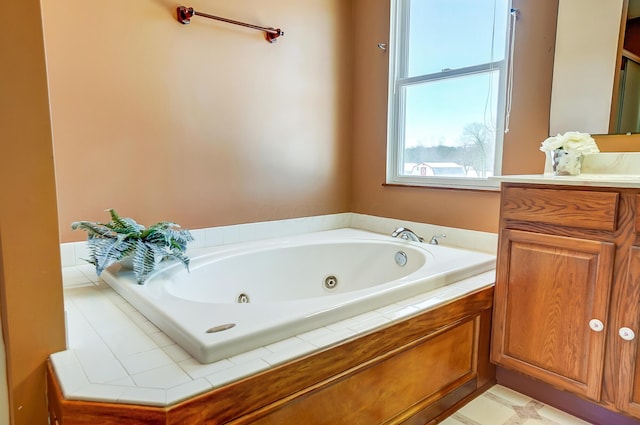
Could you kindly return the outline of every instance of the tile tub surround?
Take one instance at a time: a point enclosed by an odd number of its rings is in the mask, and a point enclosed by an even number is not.
[[[156,406],[170,405],[343,340],[415,314],[494,283],[495,271],[484,273],[427,293],[263,347],[207,365],[201,365],[137,311],[95,274],[94,267],[82,260],[86,253],[86,242],[61,245],[67,326],[68,350],[51,355],[52,363],[66,399],[140,404]],[[397,227],[409,227],[427,240],[434,235],[447,234],[439,243],[496,254],[497,234],[458,229],[350,213],[194,230],[195,242],[189,248],[195,254],[199,248],[302,233],[348,227],[389,234]]]
[[[137,404],[156,406],[168,406],[266,369],[396,321],[404,319],[494,283],[495,271],[484,273],[438,289],[335,323],[242,354],[204,365],[197,362],[102,281],[94,278],[87,272],[85,284],[77,284],[78,274],[86,274],[82,268],[74,272],[75,286],[65,287],[65,304],[68,334],[68,350],[51,355],[51,361],[66,399]]]
[[[382,234],[389,235],[398,227],[408,227],[428,241],[434,235],[447,235],[438,241],[441,245],[457,247],[489,253],[496,255],[498,234],[421,223],[354,213],[335,214],[283,220],[216,227],[204,229],[190,229],[195,240],[189,244],[187,254],[197,249],[270,238],[295,235],[319,231],[337,229],[345,227],[370,231]],[[63,269],[68,271],[65,285],[72,285],[76,282],[71,275],[75,272],[71,271],[74,266],[88,266],[87,262],[82,259],[88,257],[87,244],[83,242],[61,243],[61,260]],[[77,282],[82,284],[84,277],[78,276]]]

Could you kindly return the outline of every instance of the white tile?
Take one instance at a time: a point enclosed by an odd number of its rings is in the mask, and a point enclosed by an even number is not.
[[[417,304],[434,297],[434,291],[430,291],[427,293],[423,294],[398,301],[397,304],[401,305],[402,306],[408,306]]]
[[[262,357],[270,355],[272,351],[270,351],[265,348],[262,347],[237,355],[228,358],[228,360],[237,365],[241,365]]]
[[[123,298],[122,298],[124,302],[122,303],[117,303],[116,305],[126,316],[126,314],[137,310]]]
[[[180,362],[189,359],[191,359],[191,355],[175,343],[171,345],[163,346],[162,348],[165,353],[175,362]]]
[[[238,365],[234,366],[206,376],[206,378],[215,388],[240,379],[244,377],[249,376],[260,371],[268,369],[270,366],[267,362],[257,359]]]
[[[121,364],[109,350],[99,346],[94,348],[81,348],[73,349],[82,367],[91,383],[102,384],[120,378],[126,377],[128,374]]]
[[[157,333],[148,334],[148,335],[158,347],[164,348],[173,345],[175,345],[175,343],[172,339],[162,332],[155,332]]]
[[[353,320],[357,322],[366,322],[371,320],[372,319],[376,319],[381,317],[383,316],[379,313],[375,311],[371,311],[352,317]],[[354,326],[348,326],[352,328]]]
[[[136,325],[146,334],[153,338],[153,334],[161,332],[159,328],[157,327],[151,322],[145,318],[145,320],[144,321],[136,322]]]
[[[283,351],[294,350],[299,346],[305,344],[305,341],[302,340],[295,337],[284,339],[268,345],[264,347],[268,350],[275,353]]]
[[[102,280],[102,278],[97,275],[96,272],[95,266],[91,264],[87,264],[86,262],[75,267],[78,270],[84,275],[91,281],[95,283],[103,281]]]
[[[217,246],[222,245],[226,243],[225,239],[225,235],[227,232],[227,230],[221,227],[216,227],[214,228],[210,228],[205,230],[205,243],[207,247]]]
[[[124,304],[128,304],[126,300],[120,295],[109,287],[106,287],[102,292],[103,296],[104,296],[113,304],[120,309],[120,305]]]
[[[314,217],[301,217],[299,218],[295,218],[284,220],[280,222],[281,231],[286,234],[290,236],[294,236],[315,231],[316,231],[316,225],[314,221]]]
[[[105,289],[110,288],[106,282],[100,277],[97,277],[97,280],[93,281],[93,284],[99,289]]]
[[[75,260],[75,250],[73,244],[69,243],[63,243],[60,245],[60,249],[61,263],[62,267],[70,267],[76,265]]]
[[[75,354],[72,350],[66,350],[50,354],[50,358],[56,366],[61,367],[74,366],[78,365],[78,360]]]
[[[464,289],[450,286],[448,286],[447,289],[443,294],[445,296],[450,300],[461,297],[462,296],[468,293],[468,291]]]
[[[447,418],[443,421],[439,423],[442,425],[466,425],[462,422],[457,420],[454,416],[451,416]]]
[[[234,364],[228,360],[224,359],[210,364],[201,364],[196,359],[191,358],[186,360],[185,360],[178,363],[180,367],[192,377],[192,379],[196,379],[201,378],[221,370],[229,368],[234,366]]]
[[[437,297],[432,297],[413,304],[413,307],[417,308],[419,310],[425,310],[431,308],[444,302],[444,298]]]
[[[545,405],[544,407],[539,410],[539,414],[544,417],[552,420],[556,422],[560,425],[589,425],[589,423],[550,406]]]
[[[80,271],[75,267],[67,267],[62,269],[63,286],[66,287],[85,285],[92,284],[92,281],[88,278]]]
[[[271,365],[279,364],[291,359],[310,353],[317,350],[317,347],[307,342],[301,340],[297,340],[301,342],[295,345],[291,345],[281,351],[275,352],[262,358],[263,360],[267,362]],[[272,351],[270,347],[266,347]]]
[[[353,330],[359,333],[369,331],[391,322],[391,320],[384,316],[377,315],[375,316],[371,316],[366,320],[358,323],[350,327]]]
[[[206,229],[196,229],[194,230],[189,230],[194,240],[188,243],[188,249],[197,249],[206,247]]]
[[[132,380],[130,376],[125,376],[127,377],[124,377],[112,380],[113,381],[106,382],[106,384],[111,385],[134,387],[136,386],[135,382]]]
[[[322,230],[327,230],[343,228],[349,226],[351,219],[351,213],[341,213],[337,214],[331,214],[320,217],[322,225]]]
[[[131,328],[122,326],[114,327],[101,332],[101,336],[115,355],[120,358],[133,354],[145,352],[159,347],[147,336],[137,328],[133,329],[133,326],[129,325]]]
[[[169,405],[174,404],[192,397],[206,392],[212,389],[212,385],[205,379],[201,378],[166,390],[166,403]]]
[[[351,325],[352,326],[358,322],[350,318],[341,321],[335,322],[326,326],[326,328],[327,328],[333,331],[340,331],[345,329],[349,329]]]
[[[473,291],[492,285],[495,281],[495,279],[477,279],[472,278],[453,284],[452,283],[451,287],[458,288],[468,291]]]
[[[389,312],[391,311],[398,310],[396,309],[403,307],[399,304],[394,303],[375,309],[374,311],[380,314],[384,315]]]
[[[90,384],[75,391],[67,396],[68,399],[83,400],[102,402],[112,402],[120,397],[127,389],[131,389],[131,387],[127,387],[114,385],[96,384]]]
[[[135,388],[128,388],[118,397],[117,401],[121,403],[150,405],[155,406],[166,406],[166,390],[161,389],[143,388]]]
[[[76,297],[73,301],[69,300],[66,311],[68,322],[67,331],[69,339],[69,348],[73,350],[75,356],[80,364],[83,368],[90,382],[95,383],[103,383],[121,377],[126,376],[126,372],[120,363],[106,345],[100,336],[96,333],[95,328],[88,323],[77,307],[79,301]],[[78,293],[77,288],[72,291]]]
[[[146,330],[140,325],[146,322],[149,322],[147,318],[142,314],[136,310],[131,310],[129,311],[125,311],[125,314],[133,323],[144,331]],[[158,331],[156,327],[156,332]]]
[[[101,296],[102,291],[95,288],[77,288],[74,297],[74,303],[90,325],[99,331],[101,338],[113,353],[118,357],[125,357],[132,354],[148,351],[157,348],[156,344],[136,326],[132,323],[121,309],[123,304],[114,305],[109,299]]]
[[[322,327],[302,334],[296,335],[296,337],[305,341],[313,344],[317,346],[316,340],[320,339],[333,332],[333,331],[325,327]]]
[[[236,226],[232,226],[236,228],[234,228],[234,237],[236,238],[234,242],[243,242],[253,240],[255,239],[255,225],[252,223],[247,223],[242,225]]]
[[[312,341],[315,346],[321,347],[325,347],[353,337],[358,334],[354,330],[347,328],[333,331],[332,332],[323,336],[317,338]]]
[[[158,348],[156,349],[134,354],[125,357],[121,357],[121,362],[128,372],[133,375],[160,367],[174,362],[172,360],[162,349]]]
[[[421,310],[413,306],[407,306],[405,307],[400,306],[388,311],[384,314],[388,319],[392,320],[396,320],[410,316],[417,313]]]
[[[295,235],[297,231],[294,225],[292,225],[291,220],[283,220],[277,221],[269,222],[269,226],[264,228],[260,229],[260,234],[256,235],[256,237],[270,238],[281,237],[285,237]]]
[[[90,254],[86,240],[85,242],[79,242],[73,243],[75,254],[75,264],[77,265],[86,264],[87,262],[85,259],[89,258]]]
[[[93,327],[87,322],[82,314],[77,308],[74,301],[67,298],[65,301],[66,329],[68,339],[67,344],[68,348],[71,349],[85,347],[89,348],[99,346],[106,347]]]
[[[549,421],[544,419],[538,419],[531,418],[524,420],[524,422],[519,422],[519,425],[548,425],[549,423]]]
[[[532,399],[527,396],[500,385],[495,385],[487,392],[501,398],[505,400],[515,406],[524,406],[528,404]]]
[[[480,425],[491,425],[502,424],[511,418],[515,416],[515,411],[483,396],[480,396],[469,403],[458,411],[457,413],[473,419],[477,423]]]
[[[263,222],[255,223],[253,227],[254,237],[255,240],[260,240],[267,239],[279,236],[278,232],[278,228],[282,226],[282,223],[275,221],[277,222]]]
[[[55,359],[52,359],[53,367],[54,369],[63,393],[65,397],[78,389],[89,385],[89,381],[87,377],[79,363],[71,364],[57,365]]]
[[[172,363],[140,373],[130,376],[138,387],[167,389],[173,387],[185,384],[193,380],[187,373],[174,363]]]

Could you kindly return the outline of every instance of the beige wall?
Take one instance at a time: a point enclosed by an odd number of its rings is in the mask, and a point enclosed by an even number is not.
[[[5,351],[6,367],[11,423],[15,425],[43,425],[47,423],[45,392],[45,361],[50,353],[65,349],[62,290],[51,134],[40,4],[39,0],[20,1],[19,9],[4,7],[0,12],[0,55],[2,62],[0,73],[0,308]],[[7,406],[0,403],[0,423],[6,424]],[[0,373],[3,382],[6,374]]]
[[[488,192],[383,186],[385,180],[388,56],[375,46],[380,42],[387,42],[389,26],[389,0],[354,0],[354,35],[355,39],[354,62],[354,101],[352,210],[356,212],[398,218],[447,226],[493,232],[497,231],[499,192]],[[558,1],[531,2],[514,0],[512,6],[521,10],[516,33],[513,97],[510,131],[505,137],[504,147],[503,174],[541,173],[544,166],[544,155],[538,150],[541,141],[547,137],[556,21]]]
[[[113,208],[144,223],[173,219],[188,229],[348,211],[349,174],[351,46],[350,3],[342,0],[294,0],[213,2],[201,0],[188,4],[202,12],[284,29],[285,35],[273,46],[265,41],[263,33],[195,16],[189,26],[178,23],[174,15],[177,3],[163,0],[116,1],[44,0],[43,11],[50,85],[61,237],[63,242],[84,239],[87,235],[70,231],[70,223],[77,220],[109,220],[104,209]]]

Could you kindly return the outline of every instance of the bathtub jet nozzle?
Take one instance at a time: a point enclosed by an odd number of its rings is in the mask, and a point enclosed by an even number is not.
[[[335,289],[338,284],[338,280],[336,276],[332,275],[325,277],[324,284],[323,282],[325,288],[331,290],[331,289]]]
[[[250,301],[250,300],[249,296],[245,293],[242,293],[238,295],[236,299],[236,303],[249,303]]]

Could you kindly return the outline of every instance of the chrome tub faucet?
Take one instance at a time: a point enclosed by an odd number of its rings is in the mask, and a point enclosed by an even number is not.
[[[419,236],[411,230],[407,228],[403,227],[399,227],[390,235],[393,237],[398,237],[402,239],[418,242],[424,242],[423,238]]]

